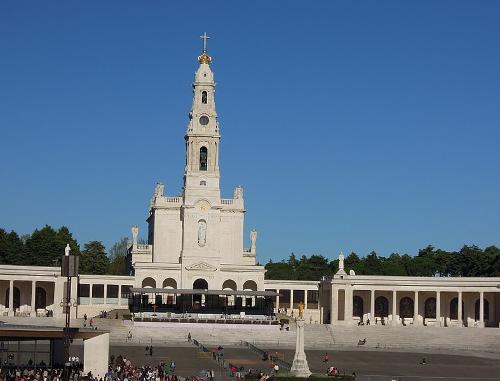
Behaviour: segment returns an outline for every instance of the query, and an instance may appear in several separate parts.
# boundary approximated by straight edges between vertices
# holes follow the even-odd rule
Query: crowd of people
[[[79,364],[69,369],[66,369],[62,367],[55,367],[51,368],[43,367],[36,368],[32,367],[5,367],[0,368],[0,381],[61,381],[69,379],[71,381],[80,381],[88,376],[83,374],[83,367]]]

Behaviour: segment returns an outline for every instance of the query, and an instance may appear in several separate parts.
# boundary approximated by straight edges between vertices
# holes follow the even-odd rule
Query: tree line
[[[126,261],[128,241],[126,237],[119,240],[107,251],[102,241],[91,241],[84,244],[82,249],[67,227],[63,226],[57,230],[47,225],[29,234],[20,236],[14,231],[8,232],[0,227],[0,264],[40,266],[59,266],[66,244],[69,243],[73,254],[80,255],[80,274],[93,274],[128,275]],[[345,257],[345,271],[353,270],[360,275],[426,276],[456,276],[469,277],[480,276],[485,277],[500,276],[500,249],[492,245],[483,249],[473,245],[465,245],[458,251],[447,251],[428,246],[413,255],[394,253],[386,257],[378,255],[374,250],[363,258],[353,252]],[[318,280],[325,276],[331,276],[338,271],[338,259],[330,260],[322,255],[302,255],[299,259],[292,253],[287,260],[279,262],[269,261],[266,265],[266,279],[287,280]]]
[[[126,266],[127,244],[127,238],[123,238],[114,244],[107,253],[102,241],[91,241],[84,244],[82,249],[67,227],[63,226],[57,230],[47,225],[29,234],[20,236],[14,231],[8,232],[0,227],[0,264],[9,265],[48,266],[59,266],[67,243],[71,247],[71,254],[80,255],[80,264],[79,273],[84,274],[97,274],[128,275]]]
[[[344,266],[346,272],[352,270],[358,275],[381,275],[400,276],[485,277],[500,276],[500,249],[494,246],[490,246],[482,249],[474,245],[464,245],[460,250],[451,252],[428,246],[421,250],[414,256],[406,254],[393,253],[386,257],[380,256],[374,251],[363,257],[358,256],[354,251],[345,257]],[[292,253],[286,261],[277,262],[269,261],[265,266],[266,270],[265,279],[287,280],[319,280],[323,276],[332,276],[338,271],[338,259],[331,260],[321,255],[312,255],[308,256],[302,255],[299,259]]]

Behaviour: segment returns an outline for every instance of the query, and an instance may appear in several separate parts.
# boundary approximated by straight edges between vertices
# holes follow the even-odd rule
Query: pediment
[[[205,262],[198,262],[193,264],[192,264],[185,267],[186,270],[193,270],[212,271],[216,271],[217,269],[218,268],[214,266]]]

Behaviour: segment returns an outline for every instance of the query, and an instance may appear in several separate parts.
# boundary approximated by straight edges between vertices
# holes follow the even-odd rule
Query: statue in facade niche
[[[206,242],[206,235],[207,225],[205,221],[204,220],[200,220],[198,223],[199,227],[198,228],[198,245],[201,246],[205,246]]]
[[[254,229],[253,228],[250,232],[251,248],[250,252],[254,252],[256,251],[256,247],[257,231]]]

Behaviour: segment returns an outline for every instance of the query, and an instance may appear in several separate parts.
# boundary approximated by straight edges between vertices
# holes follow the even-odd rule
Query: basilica
[[[176,322],[239,322],[243,324],[276,324],[276,312],[296,316],[299,306],[303,305],[305,321],[310,324],[411,326],[500,327],[500,278],[399,277],[358,275],[344,268],[343,255],[339,255],[339,271],[335,276],[314,281],[266,280],[264,267],[257,264],[257,231],[252,229],[246,237],[244,222],[245,209],[243,186],[235,186],[231,198],[221,198],[219,157],[221,133],[216,110],[214,74],[211,67],[212,57],[208,54],[205,36],[193,83],[193,99],[185,136],[184,186],[180,195],[168,195],[162,182],[156,184],[147,214],[148,244],[138,242],[138,227],[133,225],[127,259],[130,276],[81,275],[71,285],[73,317],[94,316],[102,311],[129,310],[137,322],[143,319]],[[14,266],[0,265],[0,315],[29,317],[63,316],[63,293],[67,283],[58,267]]]

